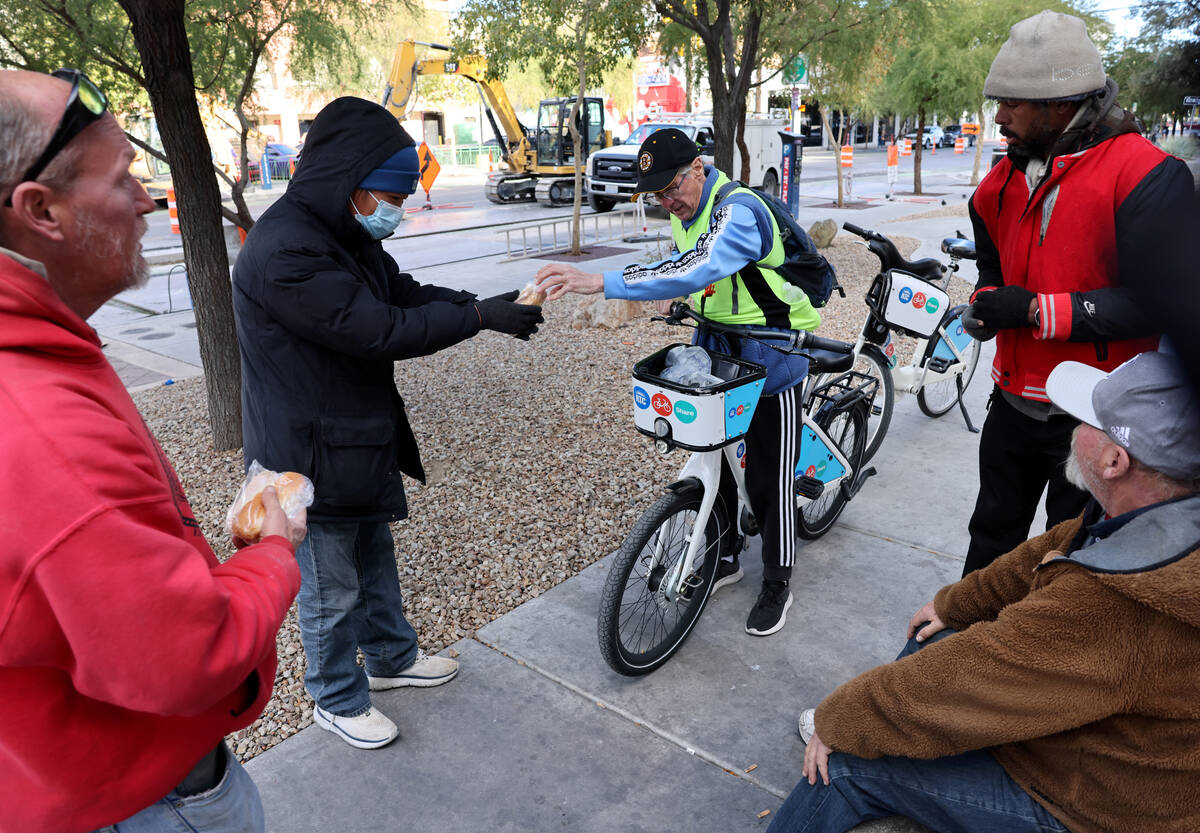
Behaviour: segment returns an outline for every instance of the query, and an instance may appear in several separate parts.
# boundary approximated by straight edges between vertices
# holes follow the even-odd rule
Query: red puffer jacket
[[[1155,349],[1158,339],[1148,311],[1141,308],[1130,287],[1186,265],[1161,263],[1161,218],[1186,209],[1191,198],[1191,179],[1184,164],[1135,133],[1124,132],[1072,153],[1055,156],[1032,196],[1025,175],[1010,156],[1000,161],[982,182],[969,203],[976,234],[980,279],[976,294],[1004,285],[1019,285],[1037,294],[1041,327],[999,330],[992,377],[1001,390],[1046,403],[1045,380],[1057,363],[1074,359],[1109,371],[1139,352]]]

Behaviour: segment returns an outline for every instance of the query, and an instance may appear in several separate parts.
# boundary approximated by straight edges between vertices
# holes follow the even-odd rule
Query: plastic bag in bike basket
[[[636,363],[633,369],[633,391],[635,426],[639,432],[650,437],[664,439],[675,446],[694,451],[704,451],[721,447],[741,437],[746,433],[763,388],[766,372],[762,365],[708,350],[712,360],[712,374],[723,381],[705,386],[684,385],[660,378],[668,352],[679,344],[672,344]]]
[[[927,338],[935,331],[950,302],[949,294],[936,286],[912,274],[895,269],[888,270],[881,314],[888,324],[911,335]]]

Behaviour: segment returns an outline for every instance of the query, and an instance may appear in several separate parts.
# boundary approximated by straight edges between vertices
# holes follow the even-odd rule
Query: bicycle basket
[[[896,269],[887,271],[882,294],[873,301],[872,309],[893,328],[915,337],[928,338],[935,330],[950,302],[949,293],[915,275]]]
[[[706,386],[689,386],[661,378],[668,352],[674,347],[687,345],[672,344],[637,362],[632,371],[635,426],[644,435],[667,440],[672,445],[694,451],[704,451],[719,448],[745,435],[763,388],[766,372],[762,365],[708,350],[712,363],[712,374],[724,381]]]

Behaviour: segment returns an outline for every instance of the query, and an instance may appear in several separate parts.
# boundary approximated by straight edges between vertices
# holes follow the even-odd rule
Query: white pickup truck
[[[618,202],[629,202],[637,182],[636,157],[641,143],[656,130],[671,127],[679,128],[695,141],[706,164],[713,163],[713,130],[710,117],[696,114],[661,114],[653,120],[639,126],[623,144],[592,152],[586,163],[586,189],[590,205],[598,212],[610,211]],[[782,158],[782,144],[778,131],[786,128],[786,121],[753,116],[746,118],[745,140],[750,156],[750,184],[767,193],[778,196]],[[741,154],[735,145],[733,178],[737,178],[741,168]]]

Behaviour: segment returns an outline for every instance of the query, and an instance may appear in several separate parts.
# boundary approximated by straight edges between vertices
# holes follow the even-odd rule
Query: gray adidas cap
[[[1109,373],[1076,361],[1058,364],[1047,379],[1046,390],[1053,403],[1082,421],[1102,431],[1114,442],[1126,449],[1132,457],[1151,468],[1176,479],[1186,480],[1200,477],[1200,400],[1177,356],[1162,352],[1146,352],[1136,356]]]

